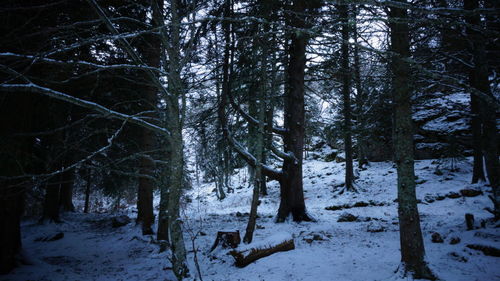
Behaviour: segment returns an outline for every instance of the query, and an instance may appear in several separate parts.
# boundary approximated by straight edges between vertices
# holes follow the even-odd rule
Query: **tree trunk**
[[[272,141],[273,134],[272,129],[274,113],[274,104],[272,100],[269,100],[269,97],[273,94],[269,94],[267,102],[267,106],[265,114],[265,120],[266,124],[270,124],[265,132],[264,141],[264,148],[262,152],[262,162],[265,166],[268,161],[268,153],[271,149]],[[260,188],[259,188],[261,196],[268,196],[267,180],[266,176],[261,172]]]
[[[398,208],[402,265],[405,273],[412,272],[415,278],[436,279],[429,269],[424,259],[425,253],[424,244],[421,231],[419,215],[415,190],[414,160],[413,149],[413,129],[411,104],[410,71],[410,66],[406,59],[410,57],[409,36],[409,31],[407,19],[407,13],[405,9],[390,7],[389,19],[392,59],[390,64],[393,77],[392,86],[394,105],[394,135],[393,135],[395,158],[397,168],[398,200]]]
[[[0,147],[0,172],[2,176],[11,177],[23,175],[31,163],[32,159],[30,158],[32,150],[33,139],[29,137],[11,137],[21,133],[30,132],[32,125],[31,123],[33,110],[32,108],[33,98],[30,94],[20,93],[15,94],[3,93],[0,96],[1,101],[0,106],[0,139],[2,139],[2,144]],[[20,223],[24,205],[24,195],[26,186],[29,182],[22,182],[22,180],[16,180],[0,179],[0,274],[7,274],[16,266],[16,257],[20,250],[22,245]],[[24,105],[21,107],[17,106],[20,104]]]
[[[471,101],[470,105],[471,109],[471,128],[472,134],[473,156],[473,168],[472,183],[476,183],[480,181],[485,181],[484,167],[483,146],[482,136],[483,134],[483,128],[481,113],[481,102],[479,98],[475,95],[471,93]],[[476,69],[474,68],[470,70],[469,77],[469,83],[472,87],[477,88],[476,77]],[[469,47],[472,54],[474,47],[474,42],[469,42]],[[474,18],[468,17],[467,21],[470,25],[474,22]],[[464,8],[468,9],[467,8],[467,4],[468,3],[464,2]],[[469,29],[467,33],[472,33]],[[473,4],[470,0],[469,5]],[[473,9],[472,5],[469,9]]]
[[[20,220],[23,210],[24,199],[23,196],[24,192],[23,187],[14,182],[2,181],[0,184],[0,228],[2,229],[0,232],[0,274],[7,274],[16,266],[16,257],[21,249],[22,244],[21,237]],[[22,190],[19,192],[9,192],[13,187],[17,190]]]
[[[86,181],[85,198],[84,209],[84,213],[88,213],[90,209],[90,203],[91,185],[91,169],[89,168],[87,168],[86,173]]]
[[[60,200],[60,205],[62,209],[62,211],[67,212],[74,212],[75,208],[72,200],[73,196],[74,173],[72,169],[61,174]]]
[[[168,216],[168,221],[169,241],[171,242],[172,256],[172,263],[174,272],[178,279],[181,279],[188,276],[188,268],[186,264],[186,253],[183,235],[181,218],[180,217],[180,198],[182,194],[184,179],[184,167],[183,150],[182,133],[180,127],[175,128],[175,124],[179,124],[180,120],[174,116],[169,117],[169,122],[175,123],[171,130],[171,135],[170,140],[172,151],[171,155],[170,174],[170,184],[168,194],[168,206],[167,210]],[[177,112],[171,112],[175,114]]]
[[[353,181],[354,183],[353,166],[352,146],[351,125],[351,102],[350,98],[351,86],[351,80],[349,64],[349,17],[348,6],[344,4],[338,6],[340,16],[342,23],[342,31],[341,58],[342,84],[343,110],[344,120],[344,144],[346,165],[345,166],[345,187],[347,191],[354,191]]]
[[[160,200],[158,224],[157,235],[157,240],[161,241],[165,241],[168,243],[169,239],[168,238],[168,187],[161,187],[160,190]]]
[[[153,192],[155,187],[155,183],[152,179],[140,176],[138,190],[138,213],[137,222],[141,223],[143,235],[153,234],[152,226],[154,222],[153,205]],[[156,138],[155,132],[144,128],[142,131],[141,148],[143,152],[148,157],[142,157],[140,161],[140,174],[152,176],[154,173],[155,166],[151,159],[151,152],[157,149]],[[141,43],[141,51],[144,55],[144,61],[148,66],[158,68],[160,67],[161,53],[161,42],[158,35],[147,35],[141,40],[145,41]],[[155,113],[158,102],[158,91],[155,84],[151,83],[151,86],[147,86],[144,92],[144,110],[154,111],[145,115],[151,119],[156,117]],[[157,20],[159,15],[163,9],[163,2],[152,0],[151,3],[155,25],[160,26],[163,22]],[[150,80],[148,73],[145,73],[145,81]]]
[[[255,229],[257,216],[257,210],[259,201],[259,197],[260,189],[262,185],[262,181],[266,179],[262,172],[262,166],[259,164],[254,169],[255,173],[252,198],[249,219],[243,241],[246,243],[251,243],[253,239],[253,234]],[[262,99],[259,104],[260,106],[259,110],[258,119],[260,123],[258,129],[258,134],[254,137],[256,137],[256,150],[261,153],[258,153],[256,158],[257,162],[262,164],[263,158],[264,134],[264,115],[265,107],[264,102]]]
[[[265,132],[264,127],[266,106],[267,80],[266,74],[267,72],[267,41],[266,43],[262,37],[261,47],[262,51],[260,55],[260,89],[258,89],[256,97],[256,107],[258,114],[257,120],[259,121],[259,125],[257,127],[257,131],[255,135],[250,135],[251,138],[255,138],[255,152],[257,163],[263,163],[265,156],[265,149],[264,144]],[[262,172],[262,166],[259,164],[254,168],[255,174],[253,186],[253,191],[250,215],[243,241],[246,243],[252,243],[253,235],[255,229],[260,189],[263,181],[266,182]],[[267,31],[264,27],[263,32]]]
[[[253,234],[255,229],[257,216],[257,212],[259,197],[259,191],[261,183],[260,182],[262,179],[261,169],[262,170],[259,164],[255,169],[255,177],[253,187],[253,192],[252,196],[251,207],[248,224],[247,225],[245,235],[243,239],[244,243],[251,243],[253,239]]]
[[[46,181],[45,186],[45,195],[43,207],[43,215],[41,221],[55,222],[57,223],[61,222],[59,214],[60,214],[60,191],[61,185],[60,181],[59,176],[53,176]]]
[[[30,132],[32,128],[33,114],[33,96],[28,93],[0,93],[0,101],[0,137],[2,144],[0,147],[0,174],[5,177],[12,177],[21,176],[30,169],[32,158],[31,158],[34,140],[33,137],[23,137],[18,135],[22,133]],[[16,257],[21,249],[22,244],[20,223],[24,208],[24,199],[25,189],[29,187],[30,181],[25,179],[19,180],[0,179],[0,274],[7,274],[16,266]]]
[[[480,107],[478,98],[473,94],[471,94],[471,128],[472,134],[473,156],[473,168],[472,183],[476,183],[480,181],[485,181],[484,168],[484,163],[482,147],[482,128],[480,112]],[[474,85],[472,72],[471,71],[470,80],[470,84]]]
[[[230,193],[234,190],[231,187],[231,177],[232,169],[233,169],[231,165],[231,151],[229,150],[227,141],[224,139],[223,143],[225,147],[223,151],[223,181],[224,185],[226,188],[226,192]],[[225,198],[225,194],[224,192],[224,196]]]
[[[248,99],[248,114],[254,118],[258,117],[258,106],[257,104],[258,100],[255,94],[260,90],[258,85],[263,82],[252,81],[249,88]],[[257,148],[257,142],[256,137],[258,133],[258,126],[254,124],[248,124],[248,136],[247,141],[248,145],[248,150],[252,155],[256,155],[260,153]],[[255,172],[256,167],[251,166],[253,165],[248,165],[249,183],[253,185],[256,181],[255,177],[256,171]]]
[[[141,177],[140,179],[139,177],[138,196],[137,205],[138,213],[136,221],[142,225],[142,231],[143,235],[153,234],[152,226],[154,218],[153,209],[153,183],[150,179]],[[150,173],[152,168],[149,164],[150,160],[143,157],[141,160],[141,164],[140,173],[146,175]],[[143,140],[142,147],[145,148],[146,146],[146,141]],[[147,139],[147,136],[143,135],[143,139]],[[148,130],[143,130],[144,134]]]
[[[183,99],[184,91],[180,74],[181,70],[180,60],[181,56],[180,51],[180,27],[181,21],[179,13],[179,4],[178,0],[171,0],[171,22],[170,47],[168,50],[170,60],[168,80],[168,88],[170,94],[167,101],[167,119],[165,123],[170,131],[170,135],[168,139],[170,151],[169,175],[170,189],[168,193],[168,221],[169,241],[171,242],[172,260],[172,265],[174,273],[179,280],[187,277],[189,273],[186,261],[186,253],[182,228],[182,223],[180,215],[180,196],[181,198],[184,182],[184,163],[183,148],[182,125],[181,113],[179,105],[179,99]]]
[[[291,213],[294,221],[309,221],[311,220],[306,211],[303,190],[302,167],[304,140],[305,108],[304,105],[304,80],[306,57],[305,55],[308,36],[304,33],[297,31],[291,34],[291,43],[289,47],[289,54],[287,90],[285,99],[284,118],[285,129],[288,131],[284,137],[285,152],[293,154],[295,159],[285,159],[283,165],[283,176],[280,182],[280,204],[277,217],[277,222],[283,222]],[[289,19],[292,27],[301,29],[306,27],[305,20],[307,9],[307,1],[294,1],[292,7],[293,12]]]
[[[225,182],[225,178],[224,163],[223,165],[224,159],[224,151],[222,150],[220,154],[221,160],[219,164],[219,169],[221,169],[217,172],[216,179],[216,187],[217,197],[220,201],[226,198],[226,195],[224,190]]]
[[[168,245],[169,241],[168,233],[169,217],[168,213],[169,199],[170,175],[170,171],[169,166],[173,164],[169,161],[169,162],[165,168],[161,176],[160,189],[160,198],[158,218],[157,241],[165,241]],[[167,152],[166,159],[171,160],[170,152]],[[162,244],[160,251],[167,250]],[[169,146],[169,144],[162,144],[165,146]]]
[[[353,16],[354,25],[353,29],[354,33],[354,38],[355,42],[354,49],[354,73],[355,77],[356,97],[356,110],[357,132],[357,140],[358,162],[358,167],[361,168],[366,165],[368,165],[367,153],[366,136],[366,121],[364,109],[364,104],[366,97],[364,93],[362,85],[360,60],[358,42],[358,34],[357,21],[356,17],[357,11],[356,11]]]
[[[482,124],[483,153],[485,160],[486,170],[488,179],[492,188],[493,194],[492,199],[494,206],[494,214],[496,220],[500,219],[500,191],[499,189],[500,165],[498,157],[498,134],[496,118],[496,109],[487,102],[479,101],[480,110],[480,116]],[[469,25],[467,28],[467,35],[472,45],[472,51],[474,66],[472,73],[471,86],[485,94],[493,98],[488,79],[488,61],[486,55],[486,51],[484,42],[486,41],[480,30],[482,30],[480,14],[467,16],[466,20]],[[478,0],[464,0],[464,8],[467,10],[473,10],[479,8],[479,4]]]
[[[270,89],[266,97],[267,109],[266,107],[265,120],[266,124],[268,124],[265,134],[264,144],[265,148],[262,160],[263,164],[267,164],[268,160],[268,153],[271,149],[272,144],[273,140],[273,131],[272,131],[274,115],[275,105],[275,99],[274,97],[278,95],[279,91],[279,84],[277,80],[277,73],[278,71],[277,66],[278,60],[276,54],[276,52],[272,51],[270,61],[271,66]],[[260,191],[262,196],[266,196],[268,194],[266,177],[262,172],[262,177]],[[276,46],[277,42],[276,35],[276,28],[273,24],[271,32],[273,36],[269,45],[272,46]],[[266,1],[262,1],[263,4],[270,3]]]

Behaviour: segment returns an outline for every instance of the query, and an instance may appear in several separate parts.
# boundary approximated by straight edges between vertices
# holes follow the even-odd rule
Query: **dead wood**
[[[236,231],[230,231],[232,232],[224,231],[219,231],[212,247],[211,246],[210,252],[211,252],[217,247],[220,242],[223,248],[225,248],[229,247],[234,248],[235,248],[240,244],[241,240],[239,230]]]
[[[235,260],[235,266],[241,268],[246,266],[257,260],[271,255],[275,253],[283,251],[287,251],[295,249],[294,241],[292,238],[291,240],[287,240],[277,245],[264,248],[255,248],[250,250],[248,254],[244,253],[248,251],[238,251],[234,250],[229,253]]]
[[[465,246],[469,248],[475,250],[482,251],[484,255],[498,257],[500,257],[500,249],[490,246],[475,244],[469,244]]]
[[[474,216],[471,214],[470,213],[466,213],[465,215],[465,219],[467,227],[467,230],[473,230],[474,228]]]
[[[34,240],[34,241],[39,242],[49,242],[58,240],[63,238],[64,237],[64,233],[63,232],[59,232],[59,233],[51,235],[50,235],[43,237],[39,237]]]

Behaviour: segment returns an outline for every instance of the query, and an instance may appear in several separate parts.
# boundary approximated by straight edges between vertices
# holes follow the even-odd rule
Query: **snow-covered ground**
[[[218,201],[213,191],[214,184],[195,186],[186,196],[190,199],[183,212],[186,243],[192,279],[198,279],[194,263],[193,234],[203,232],[194,241],[203,280],[389,280],[405,280],[395,273],[400,261],[396,195],[396,171],[391,162],[372,163],[368,169],[360,172],[356,183],[359,193],[347,193],[336,195],[343,181],[343,163],[307,160],[304,165],[304,183],[306,206],[317,222],[298,223],[290,222],[275,224],[274,219],[279,203],[279,191],[277,183],[269,183],[269,195],[261,199],[253,244],[239,246],[246,249],[274,243],[286,237],[294,237],[295,250],[273,254],[243,268],[237,268],[227,249],[218,248],[209,253],[218,230],[239,230],[243,237],[247,222],[252,190],[244,180],[244,169],[232,178],[234,191],[224,201]],[[30,221],[23,224],[23,244],[26,256],[31,257],[33,265],[22,266],[6,276],[7,280],[174,280],[167,253],[158,253],[158,245],[152,243],[152,237],[142,236],[138,227],[132,223],[120,228],[112,228],[109,214],[76,214],[65,214],[63,224],[41,226]],[[419,204],[427,258],[431,268],[443,280],[500,280],[500,261],[498,257],[486,256],[481,252],[467,248],[467,244],[481,244],[500,248],[500,230],[488,220],[485,228],[479,228],[481,220],[492,217],[484,208],[492,204],[488,199],[489,187],[470,184],[471,170],[470,159],[458,163],[458,171],[450,172],[443,163],[433,160],[416,161],[417,197],[423,202]],[[463,188],[481,190],[483,194],[476,197],[442,198]],[[324,208],[334,205],[353,204],[360,201],[384,204],[333,211]],[[53,242],[35,242],[35,238],[64,231],[64,238]],[[466,213],[474,214],[478,229],[467,231],[464,219]],[[359,217],[357,222],[337,222],[340,215],[347,212]],[[431,235],[435,232],[441,233],[444,243],[431,243]],[[451,238],[461,238],[459,243],[450,245]],[[435,174],[438,164],[442,173]]]

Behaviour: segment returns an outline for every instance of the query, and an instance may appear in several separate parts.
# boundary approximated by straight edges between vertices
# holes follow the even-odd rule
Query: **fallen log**
[[[59,232],[59,233],[51,235],[50,235],[43,237],[39,237],[34,240],[34,241],[39,242],[49,242],[58,240],[63,238],[64,237],[64,233],[63,232]]]
[[[262,248],[255,248],[248,250],[244,251],[240,251],[234,250],[228,253],[235,259],[235,266],[241,268],[246,266],[257,260],[271,255],[275,253],[283,251],[287,251],[295,249],[294,241],[293,239],[287,240],[283,242],[276,245]],[[248,255],[245,253],[249,251]]]
[[[380,202],[375,202],[370,200],[369,202],[361,201],[355,203],[351,205],[347,204],[339,205],[334,205],[326,207],[324,208],[327,210],[333,211],[345,209],[356,208],[364,207],[377,206],[383,206],[388,205],[388,203]]]
[[[500,257],[500,249],[490,246],[475,244],[469,244],[465,247],[483,252],[483,254],[489,256]]]

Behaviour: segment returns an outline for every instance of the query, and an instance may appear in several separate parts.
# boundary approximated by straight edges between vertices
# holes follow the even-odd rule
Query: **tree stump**
[[[219,231],[217,234],[216,241],[215,239],[214,243],[209,252],[211,252],[217,247],[220,242],[222,246],[224,248],[230,247],[235,248],[240,244],[241,240],[239,230],[235,231]]]
[[[465,219],[467,227],[467,230],[473,230],[474,228],[474,216],[472,214],[468,213],[466,214],[465,215]]]

